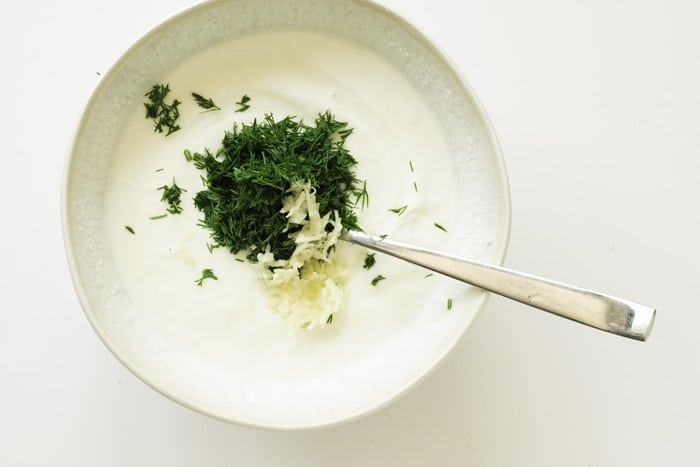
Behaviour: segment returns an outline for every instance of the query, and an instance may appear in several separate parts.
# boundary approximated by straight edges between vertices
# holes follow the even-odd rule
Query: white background
[[[42,1],[0,3],[1,112],[0,259],[0,465],[5,466],[327,466],[465,466],[697,466],[700,429],[700,310],[697,303],[700,275],[700,6],[696,0],[550,0],[380,1],[419,27],[443,49],[472,84],[491,117],[503,147],[511,183],[513,211],[512,237],[505,265],[654,305],[659,309],[653,337],[648,343],[629,342],[493,296],[454,354],[430,378],[392,406],[351,424],[319,432],[291,433],[257,431],[219,422],[182,408],[148,388],[117,362],[93,333],[75,297],[65,262],[60,225],[60,185],[65,158],[76,123],[92,90],[119,55],[150,28],[196,2],[192,1]]]

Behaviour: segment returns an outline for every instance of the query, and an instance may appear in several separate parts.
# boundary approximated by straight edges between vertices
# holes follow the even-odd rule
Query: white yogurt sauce
[[[153,131],[153,122],[144,118],[144,109],[136,107],[119,143],[109,175],[105,221],[120,276],[138,312],[172,348],[216,366],[237,368],[242,377],[265,379],[265,375],[323,374],[345,355],[367,355],[423,312],[445,313],[446,296],[440,296],[438,276],[426,278],[426,270],[377,254],[377,263],[369,272],[361,267],[367,251],[354,245],[340,244],[336,252],[349,264],[348,303],[325,330],[289,332],[286,322],[268,308],[263,288],[249,265],[238,262],[225,250],[207,251],[208,231],[196,225],[201,213],[192,205],[192,197],[203,188],[199,173],[183,156],[183,150],[200,151],[206,147],[216,151],[224,132],[235,122],[248,122],[272,112],[278,118],[293,114],[309,122],[326,109],[355,129],[346,144],[359,162],[356,174],[367,181],[370,203],[358,218],[366,231],[434,248],[444,246],[450,236],[434,227],[435,221],[449,228],[455,213],[453,164],[433,110],[402,74],[382,56],[345,38],[296,30],[273,30],[233,38],[188,58],[161,81],[170,84],[171,93],[166,100],[181,99],[181,130],[166,137]],[[188,191],[182,195],[183,213],[152,221],[148,218],[166,212],[157,188],[173,181]],[[223,111],[202,113],[189,95],[193,91],[212,98]],[[201,288],[194,283],[205,267],[213,269],[219,280],[206,280]],[[236,113],[236,103],[245,93],[251,98],[249,111]],[[374,287],[369,284],[378,273],[387,278]],[[408,205],[401,217],[387,210]],[[307,352],[315,352],[314,364],[305,364]],[[125,229],[126,224],[135,230],[134,236]],[[318,358],[318,352],[327,352],[327,358]],[[250,358],[252,348],[260,358]]]

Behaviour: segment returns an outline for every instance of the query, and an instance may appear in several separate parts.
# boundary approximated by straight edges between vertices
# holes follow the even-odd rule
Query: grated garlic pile
[[[332,320],[331,316],[340,310],[345,300],[346,268],[333,253],[334,247],[338,241],[342,230],[341,220],[336,212],[320,215],[314,188],[308,183],[296,183],[288,190],[283,202],[282,213],[287,214],[288,225],[302,225],[301,229],[289,235],[297,245],[289,260],[277,260],[268,247],[264,252],[257,255],[256,267],[260,276],[265,282],[273,309],[284,316],[292,328],[302,327],[308,329],[323,328]],[[329,233],[326,229],[329,224],[333,227]]]

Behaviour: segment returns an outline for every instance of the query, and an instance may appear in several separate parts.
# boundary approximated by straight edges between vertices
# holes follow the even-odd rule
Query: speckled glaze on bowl
[[[438,115],[454,160],[459,189],[457,195],[465,213],[454,228],[455,253],[498,264],[502,262],[508,242],[510,215],[508,185],[502,158],[493,130],[474,94],[440,52],[426,38],[404,20],[381,6],[362,0],[222,0],[203,3],[172,18],[142,38],[108,72],[92,96],[78,129],[65,172],[63,200],[63,226],[69,264],[79,299],[92,326],[111,352],[140,379],[171,399],[197,411],[227,421],[255,427],[292,430],[332,426],[371,413],[406,393],[444,359],[462,336],[486,300],[486,292],[469,288],[464,309],[436,322],[417,320],[411,331],[390,340],[379,356],[338,363],[338,372],[316,378],[266,382],[241,381],[235,377],[235,369],[213,368],[181,352],[172,351],[153,329],[141,322],[115,270],[103,225],[106,180],[113,149],[128,116],[142,102],[144,91],[185,58],[212,44],[237,35],[273,27],[292,27],[344,36],[370,48],[387,59],[409,79]]]

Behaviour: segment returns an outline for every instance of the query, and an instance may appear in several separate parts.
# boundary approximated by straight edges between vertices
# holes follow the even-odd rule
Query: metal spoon
[[[478,287],[540,309],[601,330],[636,340],[645,341],[649,336],[654,322],[656,310],[641,304],[499,267],[468,260],[354,231],[343,230],[341,239],[399,258]]]

